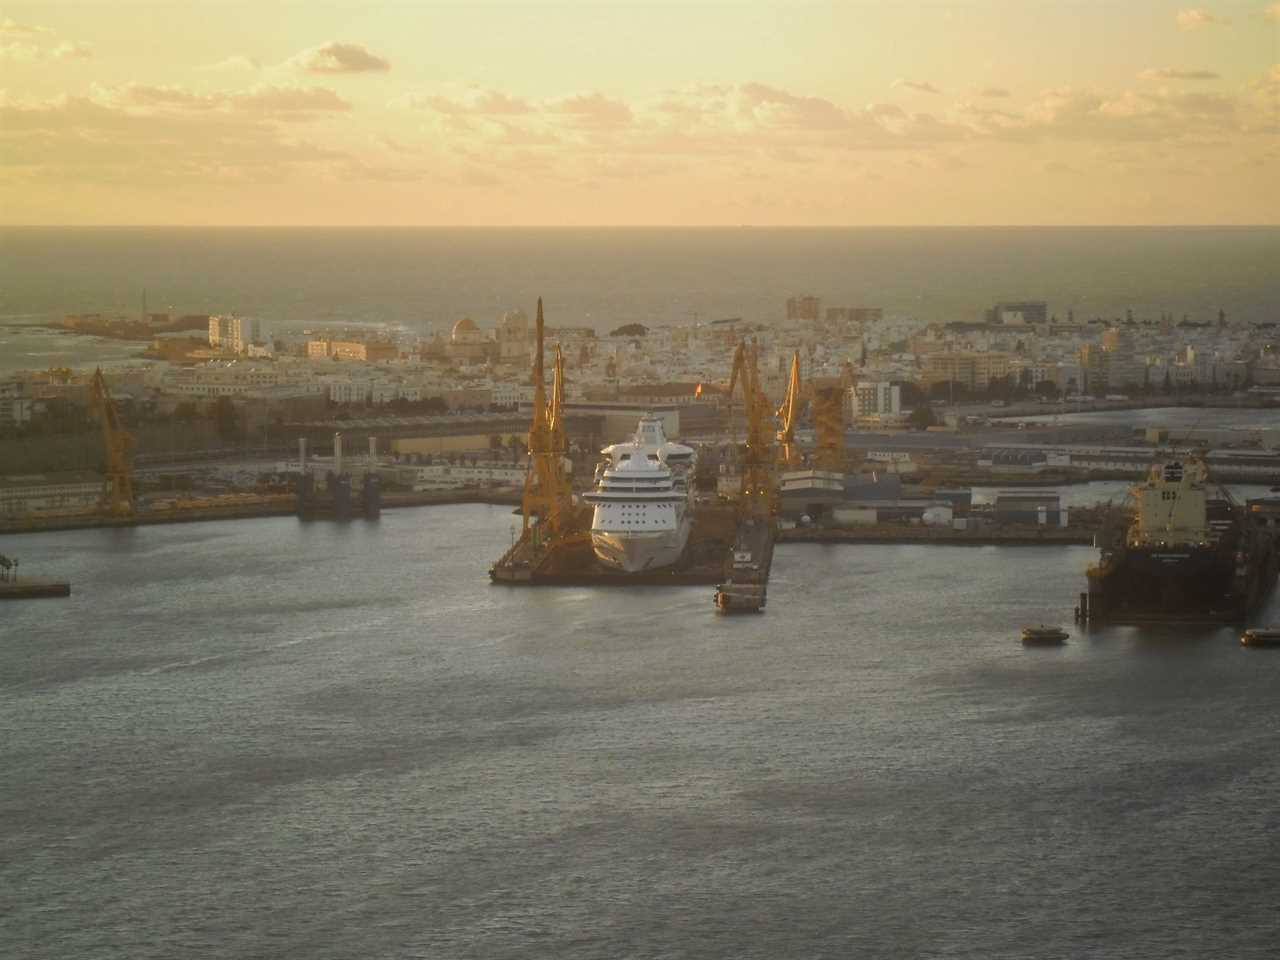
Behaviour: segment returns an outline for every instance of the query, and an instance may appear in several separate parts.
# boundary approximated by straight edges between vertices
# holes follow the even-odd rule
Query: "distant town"
[[[1174,403],[1280,404],[1280,363],[1275,320],[1226,316],[1194,320],[1184,315],[1082,317],[1035,300],[994,303],[981,322],[926,323],[872,306],[835,306],[807,294],[780,301],[776,321],[750,322],[735,318],[647,325],[632,322],[607,331],[556,324],[554,305],[547,306],[547,343],[563,351],[570,437],[582,458],[632,431],[638,415],[660,414],[669,436],[714,443],[734,433],[733,413],[726,392],[734,346],[747,339],[757,346],[762,389],[774,405],[785,398],[791,356],[797,352],[805,381],[838,383],[844,393],[844,421],[853,431],[883,436],[883,443],[863,443],[851,465],[910,472],[938,459],[958,467],[946,441],[906,448],[891,439],[921,432],[967,434],[1012,416],[1127,405]],[[524,482],[525,439],[531,402],[532,322],[521,308],[478,321],[466,316],[434,334],[341,327],[272,331],[258,318],[229,315],[171,316],[144,310],[139,317],[69,316],[54,326],[75,334],[150,341],[140,360],[102,371],[129,436],[142,490],[171,499],[181,491],[279,490],[300,439],[308,439],[313,456],[333,455],[334,432],[347,432],[360,446],[371,437],[370,465],[384,470],[387,489],[424,490],[479,486],[516,489]],[[0,518],[86,509],[101,496],[103,453],[91,407],[90,369],[28,370],[0,383],[0,449],[4,449]],[[1002,456],[971,443],[970,474]],[[1028,465],[1040,471],[1064,464],[1050,449]]]

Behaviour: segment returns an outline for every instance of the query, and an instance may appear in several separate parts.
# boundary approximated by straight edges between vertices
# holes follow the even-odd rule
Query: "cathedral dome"
[[[469,317],[465,317],[456,322],[452,329],[451,338],[453,343],[473,342],[481,338],[481,333],[477,325]]]

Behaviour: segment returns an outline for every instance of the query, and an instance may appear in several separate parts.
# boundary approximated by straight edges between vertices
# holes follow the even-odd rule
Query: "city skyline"
[[[1,224],[620,226],[697,225],[1272,224],[1280,220],[1280,3],[1141,2],[1112,8],[1074,3],[1028,5],[970,0],[961,4],[869,5],[511,3],[383,7],[337,4],[304,11],[282,4],[18,3],[0,12],[0,57],[7,78],[0,96]]]

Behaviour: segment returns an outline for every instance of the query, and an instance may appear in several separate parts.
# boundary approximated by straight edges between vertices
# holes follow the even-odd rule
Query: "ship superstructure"
[[[692,448],[667,440],[660,418],[647,416],[640,419],[634,438],[629,442],[610,445],[601,451],[606,458],[597,468],[594,489],[582,498],[594,507],[591,534],[594,555],[607,568],[626,573],[654,570],[677,563],[688,540],[692,518],[692,477],[697,453]]]
[[[1183,620],[1232,621],[1243,618],[1271,591],[1277,576],[1277,532],[1270,512],[1254,501],[1241,508],[1226,491],[1213,484],[1203,459],[1194,456],[1169,459],[1153,466],[1146,480],[1130,489],[1137,510],[1133,522],[1124,533],[1104,545],[1100,561],[1088,570],[1088,608],[1091,619],[1115,622],[1177,621]]]

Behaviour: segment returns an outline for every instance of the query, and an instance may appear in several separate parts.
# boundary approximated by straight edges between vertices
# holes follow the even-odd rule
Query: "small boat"
[[[737,584],[730,581],[718,585],[714,597],[714,602],[717,612],[725,614],[750,612],[761,613],[766,602],[765,588],[758,584]]]
[[[1022,628],[1021,635],[1022,642],[1027,645],[1054,645],[1064,643],[1070,635],[1060,627],[1041,625],[1036,626],[1027,626]]]
[[[1246,629],[1240,639],[1241,645],[1249,647],[1280,647],[1280,626],[1273,625],[1268,627],[1257,627]]]

